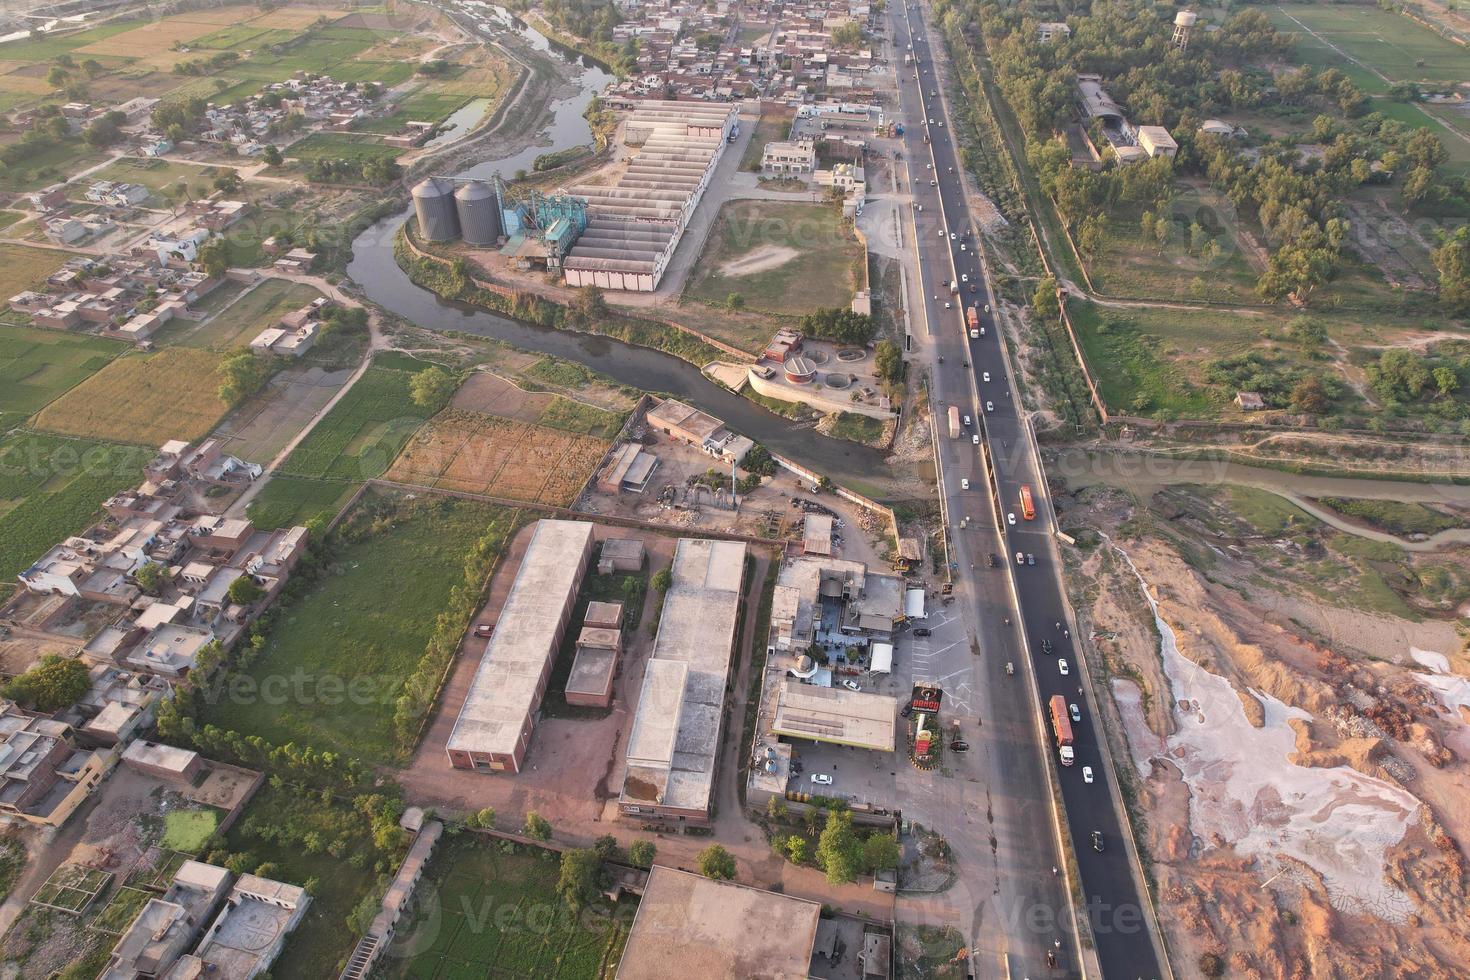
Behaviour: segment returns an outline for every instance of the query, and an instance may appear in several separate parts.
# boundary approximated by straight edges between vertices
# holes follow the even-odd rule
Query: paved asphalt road
[[[1101,760],[1092,707],[1082,690],[1072,639],[1064,634],[1061,570],[1053,566],[1053,552],[1047,537],[1053,533],[1039,462],[1028,439],[992,317],[983,310],[992,299],[975,246],[977,230],[960,183],[961,169],[946,120],[943,89],[935,79],[927,32],[915,9],[896,19],[895,41],[904,55],[911,38],[916,65],[897,67],[905,87],[917,81],[925,109],[924,123],[908,128],[904,141],[910,191],[924,211],[915,213],[924,297],[939,354],[948,354],[937,387],[977,423],[995,461],[1001,506],[1017,523],[1002,525],[1003,548],[995,558],[1014,563],[1019,552],[1025,562],[1014,567],[1018,607],[1010,617],[1026,631],[1041,701],[1034,708],[1044,718],[1048,698],[1059,693],[1080,710],[1081,720],[1072,724],[1076,764],[1057,768],[1085,898],[1082,911],[1088,917],[1101,969],[1107,978],[1159,978],[1162,974],[1122,835],[1122,826]],[[943,471],[953,527],[965,511],[991,513],[982,496],[987,486],[983,461],[977,448]],[[974,576],[1002,578],[1004,570],[986,569],[984,555],[995,551],[995,530],[970,524],[969,557],[980,554]],[[965,337],[964,307],[971,305],[979,311],[986,335],[976,340]],[[1018,498],[1022,485],[1030,485],[1035,503],[1035,520],[1024,520]],[[951,261],[956,274],[968,277],[957,296],[949,294]],[[964,361],[968,359],[981,404],[973,404]],[[943,416],[946,406],[938,405],[942,439],[948,436]],[[931,147],[923,144],[925,130],[931,136],[934,170],[929,170]],[[976,431],[972,424],[962,437],[967,445]],[[1093,773],[1094,783],[1084,781],[1084,766]],[[1101,851],[1094,847],[1094,833],[1100,833]],[[1042,640],[1050,641],[1052,653],[1043,652]],[[961,490],[961,479],[968,479],[970,491]],[[1065,659],[1071,674],[1060,672]]]

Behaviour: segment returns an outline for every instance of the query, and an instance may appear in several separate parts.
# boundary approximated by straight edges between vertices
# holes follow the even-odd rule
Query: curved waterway
[[[629,387],[672,394],[724,420],[734,429],[833,478],[882,484],[888,472],[880,451],[843,440],[832,439],[800,427],[707,379],[698,368],[668,354],[602,337],[538,327],[460,303],[449,302],[412,283],[393,258],[393,242],[398,228],[411,213],[410,208],[372,225],[356,239],[347,273],[372,300],[423,328],[459,332],[497,339],[522,348],[576,361]],[[594,63],[544,37],[532,27],[497,8],[486,8],[487,18],[503,29],[515,30],[536,49],[558,55],[577,66],[576,95],[551,103],[552,120],[545,131],[552,144],[528,147],[508,156],[480,161],[459,175],[476,178],[531,169],[537,155],[592,142],[592,135],[583,114],[589,101],[614,78]]]

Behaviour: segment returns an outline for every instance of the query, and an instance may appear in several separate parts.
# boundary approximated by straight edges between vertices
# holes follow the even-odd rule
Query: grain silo
[[[411,192],[417,217],[419,234],[423,240],[433,242],[451,241],[459,236],[459,228],[454,199],[454,183],[443,177],[429,177],[414,187]]]
[[[502,233],[498,198],[492,185],[488,181],[476,180],[461,184],[454,194],[455,204],[459,225],[464,241],[470,245],[486,247],[495,245]]]

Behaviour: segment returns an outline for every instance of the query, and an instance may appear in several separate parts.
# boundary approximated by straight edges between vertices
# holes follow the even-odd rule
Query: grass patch
[[[785,141],[789,136],[794,115],[785,113],[775,113],[767,115],[763,115],[757,123],[740,162],[740,170],[750,172],[760,172],[765,147],[769,142]]]
[[[197,854],[215,831],[219,824],[218,812],[212,809],[172,810],[164,816],[164,832],[160,846],[174,851]]]
[[[281,318],[320,297],[320,293],[311,286],[277,279],[269,279],[247,292],[195,330],[182,338],[180,343],[190,347],[226,350],[247,344],[264,329],[277,326]]]
[[[871,443],[881,438],[884,430],[884,422],[878,419],[856,413],[842,412],[836,417],[829,430],[829,434],[834,437],[862,443]]]
[[[545,427],[611,440],[620,431],[626,415],[608,412],[572,399],[556,396],[539,417],[538,424]]]
[[[147,902],[156,896],[153,893],[125,885],[119,888],[113,895],[107,904],[89,924],[91,928],[119,936],[127,930]]]
[[[33,248],[0,242],[0,294],[7,298],[15,294],[35,287],[62,267],[69,255],[63,251]]]
[[[1367,5],[1336,5],[1290,4],[1268,9],[1277,28],[1301,34],[1303,26],[1359,62],[1396,81],[1412,81],[1436,84],[1458,84],[1470,69],[1470,55],[1460,46],[1398,13]],[[1353,64],[1307,35],[1303,59],[1322,67],[1336,67],[1345,71]]]
[[[192,441],[206,435],[229,410],[218,394],[220,383],[215,371],[221,357],[211,352],[173,348],[150,355],[128,355],[114,360],[46,407],[36,416],[35,424],[42,429],[65,434],[157,446],[173,438]]]
[[[124,344],[85,335],[56,331],[4,326],[0,326],[0,424],[13,424],[43,407],[55,398],[101,369],[125,348]]]
[[[1453,516],[1416,502],[1325,497],[1317,500],[1318,504],[1347,518],[1364,523],[1375,529],[1400,536],[1421,535],[1432,535],[1441,531],[1460,526],[1462,522]]]
[[[309,589],[281,606],[261,652],[241,673],[240,690],[258,692],[220,698],[207,714],[210,723],[247,734],[259,734],[276,745],[295,742],[381,764],[402,763],[404,751],[393,734],[394,703],[405,678],[421,658],[452,588],[464,581],[464,564],[473,545],[493,526],[509,529],[514,512],[474,502],[438,497],[415,500],[373,493],[367,497],[334,537],[331,564]],[[284,699],[259,695],[261,682],[301,676],[300,694]]]
[[[74,440],[19,431],[0,440],[0,581],[10,582],[54,544],[85,529],[109,496],[138,482],[144,465],[152,458],[153,449],[85,440]]]
[[[723,307],[731,293],[738,293],[750,310],[796,316],[823,307],[847,307],[861,280],[864,252],[839,210],[829,205],[764,201],[735,201],[723,205],[704,251],[684,292],[685,298]]]
[[[1281,536],[1290,530],[1315,525],[1317,521],[1305,512],[1274,493],[1256,488],[1230,484],[1227,488],[1228,504],[1234,514],[1264,536],[1273,537]]]
[[[257,527],[267,530],[307,524],[315,520],[329,520],[341,511],[357,488],[357,484],[318,480],[275,474],[251,502],[248,509],[248,516]]]
[[[410,394],[411,371],[382,365],[410,363],[380,356],[374,363],[310,434],[285,460],[280,472],[290,475],[351,482],[379,477],[385,472],[402,447],[431,413],[413,401]]]
[[[351,160],[362,162],[379,159],[395,159],[401,151],[397,148],[384,144],[376,136],[341,133],[314,133],[285,150],[285,156],[305,162],[321,159],[334,160]]]
[[[433,858],[426,876],[440,899],[431,913],[424,903],[414,903],[415,916],[398,928],[406,936],[428,925],[425,916],[435,915],[438,932],[433,943],[413,956],[389,962],[386,976],[402,978],[507,976],[587,980],[614,975],[637,904],[629,899],[612,906],[601,900],[580,916],[572,914],[556,893],[557,866],[553,852],[493,844],[475,834],[463,834],[448,841]]]

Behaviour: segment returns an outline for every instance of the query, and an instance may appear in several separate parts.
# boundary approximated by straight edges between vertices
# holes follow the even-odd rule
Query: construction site
[[[535,188],[521,189],[497,176],[483,181],[431,175],[412,190],[418,238],[429,243],[461,242],[475,249],[494,250],[514,271],[559,273],[569,287],[593,286],[614,291],[655,292],[732,136],[739,132],[737,107],[651,100],[636,103],[623,124],[623,142],[630,154],[609,184],[580,183],[548,193]]]

